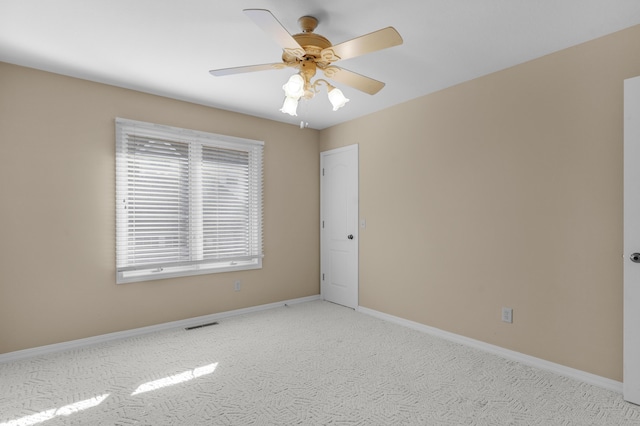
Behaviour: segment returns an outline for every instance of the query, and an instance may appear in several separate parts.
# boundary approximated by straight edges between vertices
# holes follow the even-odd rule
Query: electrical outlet
[[[234,283],[234,291],[236,291],[236,292],[241,290],[241,282],[240,280],[236,280]]]
[[[508,323],[512,323],[513,321],[513,309],[511,308],[506,307],[502,307],[502,321]]]

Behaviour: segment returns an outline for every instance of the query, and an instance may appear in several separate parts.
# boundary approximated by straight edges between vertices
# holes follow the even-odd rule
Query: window
[[[128,120],[117,118],[116,123],[116,256],[117,283],[123,283],[198,274],[261,268],[263,252],[262,243],[262,142]]]

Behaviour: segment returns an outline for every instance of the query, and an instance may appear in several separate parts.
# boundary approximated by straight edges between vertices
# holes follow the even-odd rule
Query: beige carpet
[[[624,402],[619,394],[437,338],[326,302],[316,301],[220,320],[220,324],[188,331],[178,329],[0,365],[0,425],[261,425],[640,425],[640,407]]]

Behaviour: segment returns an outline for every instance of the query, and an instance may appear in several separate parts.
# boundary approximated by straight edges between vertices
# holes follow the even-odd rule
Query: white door
[[[624,81],[624,255],[624,332],[623,383],[624,400],[640,405],[640,76]]]
[[[355,309],[358,305],[358,148],[358,144],[321,153],[321,291],[323,299]]]

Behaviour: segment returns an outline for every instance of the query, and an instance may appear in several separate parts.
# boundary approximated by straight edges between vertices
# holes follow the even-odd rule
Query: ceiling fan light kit
[[[247,9],[242,11],[279,44],[283,48],[282,63],[245,66],[209,71],[214,76],[220,76],[288,67],[296,68],[298,72],[290,77],[283,87],[286,97],[280,111],[296,117],[298,103],[301,98],[311,100],[319,90],[319,86],[323,83],[327,86],[328,96],[335,112],[349,101],[340,90],[324,79],[312,80],[319,68],[325,77],[372,95],[378,92],[384,87],[384,83],[331,64],[342,59],[347,59],[402,44],[403,40],[397,31],[391,26],[333,46],[326,37],[313,32],[318,24],[318,20],[311,16],[303,16],[297,21],[303,32],[292,36],[268,10],[260,9]]]
[[[316,65],[311,62],[304,64],[300,72],[291,76],[285,85],[282,87],[285,93],[285,98],[283,106],[280,111],[296,117],[299,98],[311,99],[318,93],[320,84],[323,83],[327,86],[328,96],[335,112],[349,101],[344,95],[341,90],[336,88],[327,81],[323,79],[318,79],[311,83],[311,79],[315,74]]]

